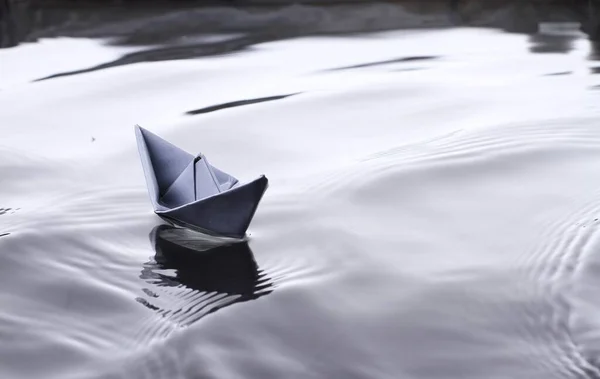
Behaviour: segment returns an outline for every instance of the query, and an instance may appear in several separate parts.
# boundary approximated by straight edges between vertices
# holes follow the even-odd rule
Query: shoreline
[[[576,2],[561,0],[493,0],[484,2],[472,0],[406,0],[374,2],[351,0],[325,2],[311,1],[243,1],[239,0],[202,2],[194,1],[155,1],[123,0],[110,2],[93,0],[78,2],[62,0],[45,1],[39,0],[0,0],[0,48],[15,46],[24,42],[33,42],[40,38],[65,37],[102,38],[120,37],[119,44],[155,42],[150,40],[162,33],[185,36],[198,34],[233,33],[269,34],[274,39],[323,34],[364,33],[391,30],[439,27],[483,27],[498,28],[510,32],[534,34],[541,22],[579,22],[582,31],[595,41],[600,41],[600,0],[580,0]]]

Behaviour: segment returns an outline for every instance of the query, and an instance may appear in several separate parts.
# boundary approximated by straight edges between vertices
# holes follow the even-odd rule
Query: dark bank
[[[580,22],[582,30],[593,40],[600,40],[600,0],[488,0],[444,0],[373,2],[359,0],[337,1],[234,0],[218,1],[155,0],[151,1],[129,0],[100,1],[96,0],[78,1],[56,0],[0,0],[0,47],[9,47],[41,38],[62,36],[100,38],[111,38],[118,44],[160,43],[204,33],[246,33],[246,40],[232,42],[222,48],[208,49],[206,55],[240,48],[252,43],[306,35],[365,32],[403,28],[469,26],[500,28],[510,32],[535,33],[540,22]],[[425,23],[414,18],[398,16],[403,13],[432,16]]]

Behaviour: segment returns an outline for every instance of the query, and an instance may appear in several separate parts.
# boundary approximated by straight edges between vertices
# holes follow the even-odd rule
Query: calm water
[[[485,28],[429,29],[247,41],[244,49],[221,49],[231,53],[180,60],[205,53],[190,52],[190,38],[196,48],[240,40],[239,34],[202,34],[160,41],[160,45],[116,44],[92,36],[46,38],[0,51],[0,378],[256,378],[525,379],[600,378],[600,60],[585,35],[512,34]],[[264,172],[271,184],[250,228],[248,242],[220,247],[196,234],[164,225],[152,212],[136,148],[133,127],[137,123],[192,152],[204,152],[214,164],[246,181]]]

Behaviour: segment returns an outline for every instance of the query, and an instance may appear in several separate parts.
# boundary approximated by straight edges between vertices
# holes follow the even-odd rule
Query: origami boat
[[[138,148],[149,194],[155,213],[165,220],[175,225],[195,230],[209,235],[238,238],[243,238],[261,199],[268,186],[268,179],[263,175],[250,182],[242,184],[234,177],[211,165],[202,153],[195,156],[177,147],[136,124],[135,130]]]

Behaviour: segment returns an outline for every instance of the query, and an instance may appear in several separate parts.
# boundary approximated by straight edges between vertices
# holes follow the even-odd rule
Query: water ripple
[[[274,283],[267,273],[258,267],[247,242],[242,242],[226,245],[218,245],[201,235],[187,230],[160,224],[152,230],[150,237],[156,253],[153,259],[144,264],[140,277],[151,286],[143,289],[145,297],[137,297],[137,301],[160,315],[169,325],[150,323],[140,333],[143,340],[154,339],[156,335],[164,337],[174,330],[173,326],[184,327],[191,325],[207,315],[225,307],[238,303],[257,299],[272,292],[274,288]]]
[[[600,151],[600,135],[593,120],[565,123],[555,120],[547,123],[524,124],[467,132],[458,132],[436,139],[399,147],[374,154],[339,171],[310,190],[323,195],[323,201],[344,203],[377,205],[392,195],[387,189],[423,183],[426,177],[460,177],[468,171],[469,176],[491,170],[497,174],[513,166],[516,161],[531,163],[536,162],[567,162]],[[510,263],[516,274],[513,283],[528,301],[513,305],[510,317],[521,319],[513,325],[532,347],[531,354],[546,356],[542,362],[564,377],[589,378],[600,378],[600,368],[596,364],[596,359],[586,354],[572,328],[571,321],[578,310],[573,309],[572,288],[583,265],[587,265],[585,256],[598,246],[600,219],[600,193],[586,195],[589,201],[584,207],[569,209],[559,217],[544,220],[538,226],[541,231],[535,235],[533,245]],[[573,204],[579,204],[579,196],[570,199]],[[352,191],[347,190],[352,185]]]

